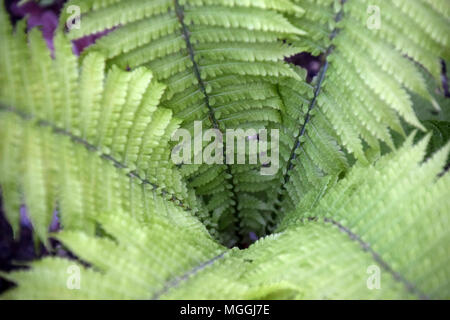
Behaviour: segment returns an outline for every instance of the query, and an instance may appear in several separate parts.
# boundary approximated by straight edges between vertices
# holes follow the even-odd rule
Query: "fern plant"
[[[403,1],[383,2],[333,1],[225,1],[139,1],[136,7],[124,1],[102,2],[91,1],[69,2],[81,7],[83,27],[69,32],[69,38],[74,39],[93,33],[120,26],[89,49],[104,53],[111,64],[116,64],[125,69],[145,65],[155,71],[159,80],[169,84],[161,105],[173,110],[176,117],[183,120],[183,126],[191,128],[194,120],[208,120],[213,128],[254,127],[281,128],[281,170],[274,176],[262,176],[256,166],[206,166],[182,168],[189,184],[206,203],[210,218],[204,221],[213,232],[217,225],[222,241],[233,244],[237,239],[225,239],[238,228],[245,239],[251,231],[261,236],[272,230],[281,211],[288,211],[301,201],[302,196],[312,189],[323,190],[331,182],[330,178],[346,171],[348,164],[338,145],[342,146],[357,159],[366,161],[363,142],[377,150],[380,141],[394,148],[389,129],[404,134],[398,115],[414,126],[424,129],[414,114],[407,90],[416,93],[440,108],[428,91],[417,66],[402,55],[407,55],[427,68],[436,79],[440,77],[440,58],[449,59],[448,14],[445,3],[437,2],[427,5],[422,0],[410,6]],[[314,87],[305,84],[305,75],[279,60],[301,50],[323,55],[324,65]],[[377,5],[383,14],[381,30],[368,30],[366,10],[369,5]],[[425,24],[430,24],[422,31],[411,37],[409,30],[422,28]],[[139,14],[125,14],[138,8]],[[316,173],[305,178],[304,172]],[[320,115],[315,114],[317,104]],[[334,84],[327,88],[326,82]]]
[[[345,1],[323,0],[145,0],[137,1],[73,0],[66,4],[81,7],[81,29],[63,30],[68,14],[62,10],[60,27],[55,36],[55,51],[52,57],[37,29],[25,34],[25,20],[12,28],[3,7],[0,11],[0,70],[0,182],[5,212],[17,236],[19,232],[19,208],[25,204],[39,241],[48,246],[48,237],[55,238],[75,254],[77,260],[49,257],[32,263],[30,269],[0,274],[18,285],[2,296],[6,298],[168,299],[369,298],[449,298],[449,178],[445,169],[448,157],[448,101],[437,96],[434,89],[439,86],[441,61],[449,60],[450,6],[442,0]],[[220,131],[233,128],[267,128],[280,130],[280,170],[273,176],[260,175],[260,165],[215,164],[174,165],[170,158],[172,133],[179,127],[193,131],[195,120]],[[306,81],[306,71],[285,62],[283,58],[302,51],[322,56],[322,70],[311,84]],[[113,28],[78,58],[72,54],[70,40]],[[366,271],[373,267],[382,269],[382,290],[369,290]],[[367,6],[376,6],[382,14],[381,26],[372,30],[367,27]],[[81,287],[73,291],[68,284],[68,269],[80,271]],[[62,224],[62,232],[47,234],[55,211]],[[230,246],[249,242],[252,233],[263,238],[244,251]],[[439,122],[425,122],[430,107],[439,114]]]

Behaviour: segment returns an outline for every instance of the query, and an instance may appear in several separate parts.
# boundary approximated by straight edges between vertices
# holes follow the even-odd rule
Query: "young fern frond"
[[[315,96],[299,96],[300,89],[291,90],[305,85],[289,85],[287,89],[281,89],[287,110],[301,110],[301,105],[306,106],[305,98],[310,99],[309,110],[305,110],[301,116],[297,116],[297,124],[287,126],[291,131],[298,131],[287,163],[281,188],[287,190],[277,199],[282,201],[281,208],[286,209],[301,203],[303,196],[321,195],[328,187],[328,183],[336,180],[336,176],[346,170],[346,161],[336,145],[343,146],[347,152],[360,161],[367,162],[380,150],[380,142],[392,149],[396,148],[391,135],[392,131],[405,135],[401,119],[421,130],[426,130],[414,113],[411,95],[419,96],[439,110],[439,106],[432,94],[436,86],[436,82],[428,88],[418,63],[424,66],[436,79],[440,78],[440,58],[449,60],[450,47],[446,30],[450,22],[445,12],[439,13],[434,5],[421,0],[373,1],[294,0],[305,9],[307,13],[301,17],[289,16],[289,21],[297,27],[307,25],[309,33],[293,44],[313,54],[322,54],[324,63],[314,86]],[[371,21],[372,16],[368,12],[369,6],[380,9],[380,20]],[[436,17],[426,28],[422,28],[428,16]],[[422,31],[414,33],[414,39],[404,42],[411,37],[411,29]],[[415,11],[419,6],[423,11]]]
[[[95,233],[95,215],[122,210],[142,222],[149,221],[153,215],[167,217],[175,225],[181,225],[189,229],[206,231],[196,218],[169,195],[163,192],[152,183],[135,174],[107,154],[103,154],[92,145],[46,122],[24,117],[9,109],[2,109],[0,119],[2,125],[0,146],[2,154],[9,155],[1,159],[2,174],[1,180],[3,200],[5,204],[5,211],[16,233],[19,226],[19,206],[25,204],[32,223],[41,241],[46,242],[48,237],[48,229],[52,219],[54,210],[57,210],[62,227],[66,230],[83,230],[90,235]]]
[[[47,230],[55,209],[60,213],[64,227],[94,230],[92,224],[84,221],[82,217],[110,210],[117,207],[128,208],[143,214],[143,196],[152,195],[148,201],[160,201],[167,198],[183,210],[192,209],[193,214],[201,209],[194,197],[190,194],[170,159],[169,139],[172,133],[179,125],[179,121],[173,118],[170,110],[157,107],[165,89],[163,85],[152,79],[154,75],[143,67],[130,72],[126,72],[114,67],[105,74],[103,57],[97,53],[88,54],[80,66],[71,51],[70,43],[59,33],[55,39],[55,59],[52,58],[39,32],[35,29],[30,32],[28,42],[20,25],[13,36],[7,17],[2,8],[1,13],[2,38],[8,46],[1,46],[1,70],[10,70],[1,81],[0,103],[1,141],[2,156],[0,160],[2,169],[0,177],[6,210],[16,232],[19,225],[19,215],[18,206],[24,202],[41,240],[45,242]],[[33,61],[28,72],[18,72],[21,61]],[[102,166],[109,162],[110,169],[103,171]],[[24,177],[17,179],[22,171]]]

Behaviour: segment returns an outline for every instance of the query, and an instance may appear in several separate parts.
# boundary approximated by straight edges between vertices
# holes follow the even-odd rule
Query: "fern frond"
[[[380,159],[373,167],[358,166],[351,170],[347,178],[332,187],[315,208],[306,211],[300,210],[291,213],[285,222],[287,227],[259,241],[247,250],[231,253],[212,267],[196,275],[163,297],[173,299],[188,297],[195,299],[233,298],[254,299],[276,298],[283,299],[346,299],[359,297],[363,299],[448,298],[448,285],[450,278],[448,263],[448,221],[449,203],[445,199],[450,181],[448,172],[438,178],[450,150],[448,144],[426,162],[422,162],[428,139],[412,147],[412,135],[401,150]],[[374,267],[381,271],[381,289],[371,291],[368,285],[368,272]],[[215,281],[222,282],[224,291],[206,290],[207,284]]]
[[[242,233],[256,232],[259,237],[272,231],[284,213],[301,204],[306,200],[305,196],[309,193],[323,194],[323,181],[330,181],[330,177],[336,177],[346,171],[349,166],[347,157],[340,148],[341,138],[345,133],[334,129],[324,110],[315,105],[321,102],[317,98],[319,92],[304,80],[286,79],[278,84],[278,91],[284,106],[281,123],[278,127],[280,131],[280,170],[272,177],[261,177],[258,169],[253,171],[252,182],[248,184],[240,183],[239,187],[266,202],[265,219],[260,220],[257,229],[254,224],[246,226],[244,221],[254,221],[253,216],[258,217],[262,215],[257,206],[252,212],[248,211],[242,214],[241,219],[244,223]],[[303,70],[297,69],[298,78],[306,79],[306,74]]]
[[[162,99],[162,106],[173,110],[175,117],[182,119],[181,126],[192,130],[194,120],[204,120],[204,128],[233,128],[245,125],[270,126],[281,121],[282,100],[264,101],[264,93],[257,88],[272,86],[272,91],[276,89],[273,83],[277,77],[298,77],[282,60],[299,51],[295,47],[281,43],[280,39],[302,36],[304,32],[299,28],[293,27],[283,15],[288,13],[297,17],[303,15],[303,9],[289,1],[262,0],[258,1],[221,1],[142,1],[134,2],[116,1],[108,3],[100,3],[96,6],[92,3],[84,4],[82,8],[84,27],[67,34],[73,39],[112,27],[121,26],[101,39],[87,51],[100,51],[108,58],[108,64],[115,64],[124,69],[129,67],[133,69],[142,65],[150,66],[158,80],[167,84],[167,90]],[[216,208],[209,206],[213,210],[210,215],[214,221],[222,215],[237,222],[238,213],[236,207],[237,200],[234,170],[226,165],[224,174],[217,174],[214,181],[210,181],[209,193],[203,188],[195,191],[208,202],[223,205]],[[215,195],[227,189],[228,201],[218,200]],[[185,179],[198,180],[203,170],[189,174]],[[223,222],[219,229],[224,229],[228,222]],[[222,80],[233,79],[226,85]],[[228,108],[229,102],[234,102],[233,107]],[[74,1],[68,5],[79,3]],[[256,92],[262,92],[258,97]]]
[[[419,96],[438,110],[439,106],[432,94],[434,88],[427,86],[418,63],[423,64],[435,78],[440,78],[440,57],[444,58],[449,50],[445,31],[449,24],[448,17],[436,11],[431,4],[418,0],[388,2],[384,1],[340,1],[296,0],[307,12],[302,18],[288,17],[290,22],[297,26],[310,25],[311,33],[293,43],[297,46],[315,54],[322,54],[324,62],[320,73],[315,82],[315,95],[294,95],[287,89],[282,89],[285,103],[288,107],[288,115],[293,117],[288,126],[297,130],[297,137],[291,145],[287,144],[284,159],[291,149],[291,157],[287,163],[285,176],[290,182],[280,189],[285,189],[277,199],[290,202],[292,206],[284,204],[279,207],[290,207],[301,204],[305,196],[320,193],[322,177],[343,174],[346,169],[346,161],[338,146],[343,146],[349,154],[362,162],[366,162],[386,144],[390,149],[395,149],[392,131],[404,135],[402,120],[419,129],[426,130],[414,112],[411,96]],[[376,26],[369,25],[369,6],[381,10],[380,24]],[[309,110],[300,115],[292,110],[309,104],[304,100],[310,100]],[[312,130],[317,121],[327,125],[319,130]],[[414,33],[415,41],[404,41],[411,36],[411,29],[422,31]],[[423,24],[432,16],[437,19],[422,29]],[[316,132],[328,133],[328,137],[317,138]],[[423,9],[424,14],[417,12],[419,7]],[[343,163],[339,168],[332,164]],[[328,165],[323,160],[328,158]],[[327,153],[334,156],[327,157]]]
[[[449,202],[445,200],[450,183],[449,173],[440,174],[450,150],[449,143],[426,162],[422,162],[429,139],[425,139],[415,146],[411,135],[402,148],[381,158],[375,165],[367,166],[359,163],[309,211],[293,211],[287,219],[284,229],[257,242],[248,249],[242,250],[231,249],[226,251],[212,242],[207,236],[189,233],[167,222],[164,217],[154,216],[150,225],[137,223],[134,218],[120,213],[96,216],[97,221],[105,228],[107,236],[89,236],[81,232],[60,232],[54,236],[94,268],[84,268],[76,262],[58,258],[46,259],[32,264],[31,270],[15,272],[3,275],[20,285],[6,293],[6,298],[71,298],[200,299],[295,299],[382,298],[387,299],[448,298],[449,271],[448,222]],[[68,278],[67,270],[70,265],[80,267],[80,290],[71,290],[67,285]],[[367,274],[379,269],[381,279],[380,288],[372,291]],[[264,206],[255,199],[246,198],[247,203]],[[378,201],[383,197],[390,201]]]
[[[5,275],[9,280],[19,283],[19,287],[8,292],[3,298],[38,299],[149,299],[164,291],[171,281],[184,274],[185,270],[192,269],[204,262],[220,255],[225,250],[212,241],[207,234],[191,231],[174,226],[170,217],[158,217],[154,216],[150,219],[151,223],[142,223],[126,214],[118,212],[98,215],[95,218],[102,226],[109,237],[97,237],[77,231],[66,231],[56,234],[55,238],[63,242],[71,250],[80,253],[80,259],[94,264],[97,269],[87,268],[78,261],[63,260],[55,258],[45,258],[35,264],[29,273],[19,272]],[[71,287],[70,272],[79,272],[79,290]],[[35,288],[44,289],[40,294]]]
[[[348,159],[353,157],[363,162],[369,162],[371,157],[386,145],[391,149],[395,149],[392,131],[404,135],[402,120],[422,130],[426,130],[414,112],[411,94],[420,96],[439,110],[439,106],[431,93],[435,88],[428,88],[416,61],[426,67],[436,78],[440,77],[440,58],[445,57],[450,48],[447,43],[445,30],[449,23],[447,18],[419,0],[398,1],[390,5],[382,1],[374,3],[367,1],[298,0],[294,2],[305,9],[306,14],[300,17],[285,13],[290,22],[300,28],[305,27],[309,33],[305,36],[293,41],[294,45],[314,54],[322,54],[324,63],[312,89],[304,85],[305,75],[300,75],[301,81],[292,77],[279,83],[279,91],[284,103],[282,132],[280,152],[282,172],[276,176],[279,183],[267,184],[267,189],[255,187],[253,194],[264,192],[262,199],[270,199],[277,211],[300,205],[307,194],[319,194],[325,177],[343,175],[348,167]],[[425,34],[416,33],[417,39],[413,48],[396,39],[408,38],[411,29],[419,29],[432,16],[436,19],[426,27]],[[381,23],[378,29],[369,27],[367,7],[379,5],[381,12]],[[396,31],[395,39],[384,36],[382,32],[391,32]],[[425,14],[420,14],[416,8],[423,6]],[[403,56],[409,55],[414,61]],[[340,150],[342,146],[348,154]],[[253,229],[247,228],[244,233]],[[278,217],[283,214],[275,213]]]
[[[127,205],[130,195],[113,196],[113,192],[121,192],[139,184],[185,208],[198,209],[195,197],[189,195],[180,175],[171,162],[168,142],[172,133],[179,125],[179,121],[173,118],[170,110],[157,107],[166,87],[152,79],[152,73],[143,67],[129,73],[114,67],[105,74],[103,57],[97,53],[88,54],[79,68],[77,59],[72,55],[70,43],[59,33],[55,40],[55,59],[50,58],[50,53],[37,30],[32,30],[28,38],[29,50],[22,29],[17,29],[16,34],[6,33],[1,36],[12,46],[10,51],[1,51],[2,61],[9,61],[15,68],[22,61],[33,60],[32,72],[13,72],[2,78],[0,99],[1,107],[2,155],[0,161],[3,168],[0,179],[8,216],[16,231],[18,227],[18,203],[22,201],[26,204],[32,220],[41,240],[46,242],[46,233],[55,209],[61,211],[63,224],[69,228],[94,229],[82,217],[88,212],[101,212],[104,205],[110,209]],[[91,167],[86,159],[69,148],[75,143],[83,146],[99,159],[107,160],[121,171],[124,179],[135,180],[121,185],[124,189],[116,189],[118,176],[109,172],[94,174],[99,168]],[[58,149],[65,150],[61,155],[62,163],[57,158]],[[60,139],[56,136],[69,137],[72,143]],[[141,189],[133,187],[141,199]],[[18,178],[23,170],[23,180]],[[61,91],[58,84],[63,83]]]

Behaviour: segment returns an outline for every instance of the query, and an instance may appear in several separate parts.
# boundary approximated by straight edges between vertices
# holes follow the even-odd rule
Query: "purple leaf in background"
[[[309,82],[317,75],[322,65],[321,61],[321,57],[312,56],[311,54],[304,52],[293,56],[286,58],[286,62],[299,66],[307,70],[308,71],[308,75],[307,80]]]
[[[56,1],[56,4],[48,7],[41,7],[38,3],[34,2],[29,2],[19,6],[17,0],[11,4],[9,8],[12,14],[17,17],[27,17],[27,23],[28,31],[35,27],[41,27],[42,32],[48,48],[50,49],[52,53],[54,48],[53,44],[53,40],[54,32],[58,25],[58,13],[64,1]]]
[[[20,209],[20,221],[21,227],[24,227],[32,229],[32,223],[27,212],[26,206],[22,205]],[[55,232],[59,230],[60,230],[60,225],[59,221],[58,212],[55,210],[53,214],[52,220],[49,229],[50,232]]]
[[[73,41],[73,50],[74,54],[79,55],[84,51],[84,49],[93,44],[97,41],[96,40],[100,38],[117,28],[113,28],[95,34],[89,35],[79,39]]]
[[[251,232],[250,231],[249,236],[250,240],[253,242],[257,241],[259,238],[256,234],[257,233]]]
[[[54,4],[50,6],[42,6],[35,2],[29,2],[19,6],[18,4],[19,0],[16,0],[9,4],[9,9],[14,21],[26,17],[28,18],[27,25],[28,31],[36,27],[40,27],[48,47],[53,55],[54,47],[53,40],[54,34],[59,22],[59,14],[66,0],[56,0]],[[95,34],[86,36],[82,38],[73,41],[73,50],[74,54],[79,55],[82,53],[85,48],[95,43],[95,41],[115,29],[113,28]]]
[[[56,232],[60,230],[61,229],[60,222],[59,218],[58,211],[55,210],[53,214],[52,221],[49,230],[51,232]]]
[[[32,228],[32,224],[30,219],[27,213],[26,207],[23,204],[20,209],[20,223],[22,227]]]

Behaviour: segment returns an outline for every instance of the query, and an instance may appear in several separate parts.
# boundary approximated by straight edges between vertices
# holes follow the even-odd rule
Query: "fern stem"
[[[278,195],[277,208],[281,209],[280,205],[283,199],[284,191],[286,185],[289,181],[289,173],[295,166],[294,161],[297,157],[296,151],[301,148],[302,148],[301,139],[306,133],[306,125],[310,122],[311,118],[311,111],[315,108],[318,97],[320,95],[322,87],[329,65],[328,57],[331,55],[334,49],[334,45],[332,43],[327,49],[322,58],[323,64],[320,71],[318,81],[316,85],[313,98],[310,103],[302,125],[301,126],[297,135],[286,166],[286,170],[283,179],[284,184],[283,184],[281,192]],[[344,13],[343,6],[348,0],[341,0],[340,2],[342,7],[336,15],[335,18],[335,22],[337,23],[342,20]],[[339,28],[335,28],[331,33],[329,38],[332,40],[337,36],[339,32]]]
[[[0,103],[0,111],[12,113],[27,121],[33,122],[34,121],[37,126],[50,128],[54,133],[68,137],[75,143],[82,145],[89,151],[99,154],[100,158],[110,162],[118,169],[128,169],[127,165],[119,161],[112,156],[101,152],[100,148],[92,144],[80,137],[48,121],[40,119],[36,119],[34,115],[28,114],[14,108],[5,106]],[[139,180],[143,184],[151,186],[154,191],[160,189],[163,196],[168,196],[170,201],[175,203],[186,211],[191,211],[192,209],[188,206],[184,204],[184,202],[175,195],[168,192],[157,185],[142,177],[135,171],[129,171],[126,176]]]
[[[181,26],[182,35],[186,43],[186,47],[191,61],[193,65],[194,73],[198,83],[200,89],[204,96],[205,103],[208,109],[209,114],[208,118],[215,129],[220,130],[220,127],[215,114],[214,110],[211,105],[209,96],[207,92],[205,84],[201,76],[200,68],[195,58],[195,51],[191,42],[190,36],[190,32],[184,20],[184,9],[182,5],[180,5],[179,0],[174,0],[175,9],[177,17]],[[233,208],[235,214],[238,218],[238,198],[236,193],[235,186],[232,173],[231,166],[227,164],[227,173],[231,176],[230,181],[231,185],[232,199],[234,203]],[[225,145],[223,146],[224,150],[223,154],[224,156],[224,161],[226,158]],[[236,235],[239,240],[240,236],[235,227]],[[234,221],[235,223],[238,221]]]
[[[361,237],[340,223],[330,218],[323,218],[324,223],[328,223],[333,225],[337,227],[340,231],[348,235],[351,240],[357,242],[364,251],[370,253],[377,264],[378,264],[386,271],[391,274],[394,279],[399,282],[403,284],[408,292],[417,296],[423,300],[429,300],[429,297],[419,290],[413,283],[409,282],[406,278],[396,271],[371,247],[369,243],[365,242]],[[313,222],[318,222],[320,218],[316,217],[308,217],[307,220]]]
[[[207,107],[209,111],[209,118],[212,124],[215,129],[219,129],[219,125],[217,120],[213,109],[211,106],[209,97],[206,90],[206,87],[202,78],[201,77],[200,69],[195,59],[195,53],[194,49],[190,40],[190,32],[184,21],[184,8],[180,5],[178,0],[174,0],[175,8],[177,16],[181,26],[183,37],[186,43],[187,50],[191,61],[193,65],[193,69],[201,91],[203,93],[205,102]]]
[[[326,61],[320,73],[318,83],[315,89],[314,96],[309,105],[308,110],[304,119],[303,125],[301,126],[299,131],[296,137],[294,147],[292,148],[290,156],[287,164],[287,168],[286,172],[284,176],[284,181],[286,184],[289,180],[288,172],[295,166],[293,162],[297,156],[296,152],[301,146],[300,138],[304,136],[306,131],[306,127],[311,119],[311,112],[314,108],[316,104],[317,99],[321,91],[321,89],[325,75],[328,69],[328,61]]]
[[[225,251],[209,260],[193,268],[189,271],[180,276],[175,278],[167,284],[165,285],[163,289],[158,292],[154,294],[151,300],[157,300],[172,289],[178,287],[182,282],[187,280],[193,276],[207,267],[213,264],[218,260],[223,258],[228,251]]]

